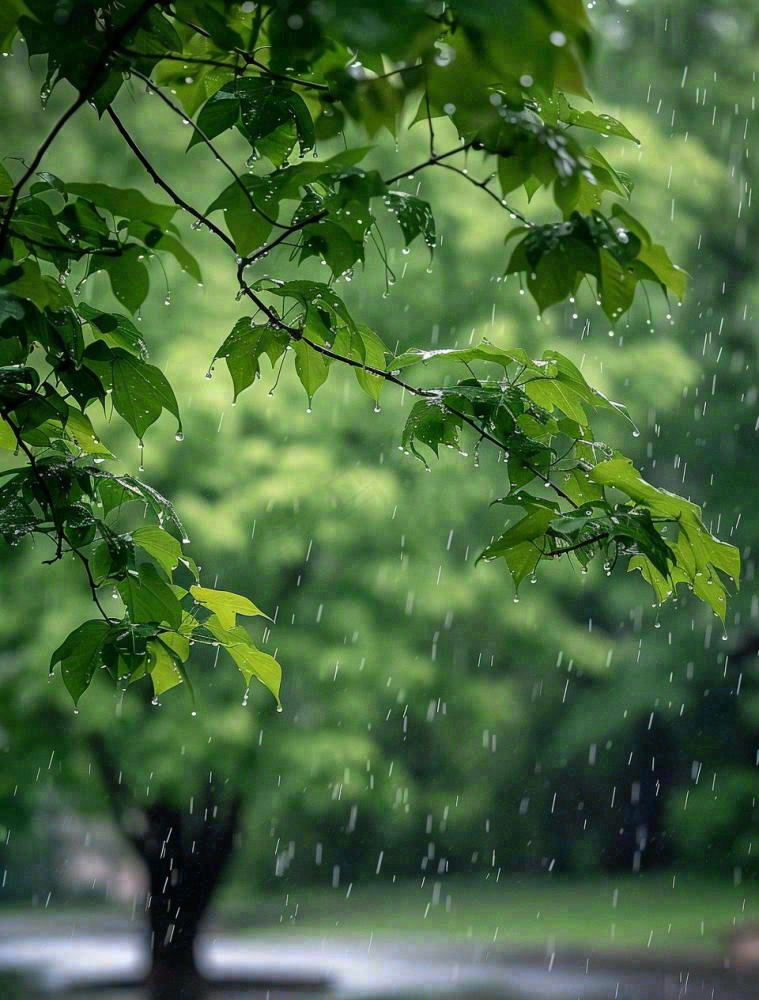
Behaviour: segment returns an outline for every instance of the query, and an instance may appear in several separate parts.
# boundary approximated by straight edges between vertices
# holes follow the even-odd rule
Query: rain
[[[511,0],[501,3],[399,0],[382,8],[368,0],[162,3],[14,0],[0,14],[0,348],[0,549],[0,996],[15,1000],[283,1000],[296,994],[320,1000],[746,1000],[755,996],[759,954],[759,600],[755,588],[758,269],[753,205],[759,16],[753,0]]]

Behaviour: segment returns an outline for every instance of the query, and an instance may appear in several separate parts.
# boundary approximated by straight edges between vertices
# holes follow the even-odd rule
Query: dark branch
[[[555,549],[546,551],[541,554],[545,557],[557,557],[593,545],[610,537],[609,532],[602,532],[571,545],[565,546],[561,546]]]
[[[245,282],[244,271],[249,264],[263,256],[297,230],[323,216],[323,212],[292,226],[286,227],[279,238],[261,249],[250,257],[239,261],[237,275],[241,292],[248,297],[275,327],[287,333],[294,340],[302,340],[312,349],[323,356],[351,367],[361,369],[401,388],[417,397],[437,400],[449,412],[473,429],[480,437],[502,450],[508,450],[506,445],[483,427],[475,419],[446,403],[436,390],[422,389],[395,376],[392,372],[372,366],[342,355],[305,337],[302,330],[283,321]],[[108,112],[115,125],[153,180],[179,205],[223,240],[227,246],[235,250],[234,243],[201,213],[194,209],[162,179],[138,147],[114,111],[109,108]],[[576,509],[577,505],[561,488],[539,470],[525,463],[526,467],[547,486]],[[431,158],[423,164],[388,180],[388,184],[415,171],[468,148],[471,144],[465,145]]]
[[[107,113],[131,150],[150,176],[154,183],[158,186],[181,208],[193,217],[199,223],[205,226],[236,254],[236,248],[232,239],[204,215],[195,209],[187,202],[171,187],[163,180],[143,153],[114,110],[109,107]]]
[[[217,159],[232,177],[234,182],[240,189],[253,210],[272,226],[287,230],[287,227],[268,215],[264,210],[257,205],[250,192],[245,186],[241,178],[230,164],[222,155],[200,127],[195,122],[190,122],[193,128]],[[166,96],[147,76],[132,67],[131,72],[145,83],[159,98],[162,102],[184,121],[189,121],[185,113]]]
[[[288,82],[305,88],[323,92],[330,92],[327,85],[304,80],[285,74],[281,74],[274,71],[244,50],[237,47],[229,49],[242,59],[245,63],[256,67],[272,79],[282,82]],[[204,37],[211,39],[211,35],[203,28],[193,23],[175,15],[175,19]]]
[[[453,149],[440,154],[432,155],[426,160],[395,175],[385,180],[385,184],[389,186],[407,177],[411,176],[428,167],[437,164],[441,161],[459,153],[465,152],[473,147],[473,142],[469,141]]]
[[[524,215],[512,207],[494,191],[489,188],[490,178],[480,181],[470,175],[464,170],[452,164],[441,162],[438,157],[432,165],[451,170],[468,181],[476,187],[482,190],[494,200],[500,207],[504,209],[513,217],[519,220],[529,227],[534,225]]]

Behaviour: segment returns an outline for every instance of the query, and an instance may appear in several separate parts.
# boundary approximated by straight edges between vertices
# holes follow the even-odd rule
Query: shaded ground
[[[513,952],[477,943],[382,938],[363,941],[330,936],[263,939],[211,933],[201,941],[199,964],[209,977],[224,977],[239,981],[252,977],[259,985],[259,996],[277,1000],[304,994],[293,989],[265,990],[267,982],[324,980],[324,986],[307,994],[320,1000],[327,997],[409,1000],[420,996],[485,1000],[693,1000],[757,1000],[756,981],[704,960],[573,952]],[[139,989],[104,988],[95,984],[133,981],[147,967],[147,950],[141,933],[132,925],[113,919],[48,915],[40,918],[0,918],[0,969],[25,971],[46,991],[67,991],[78,1000],[145,1000]],[[252,995],[240,986],[226,986],[214,992],[214,1000],[232,1000]]]

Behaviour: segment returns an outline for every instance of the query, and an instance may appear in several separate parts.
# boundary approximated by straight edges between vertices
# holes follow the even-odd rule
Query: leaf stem
[[[566,546],[561,546],[552,550],[549,550],[542,553],[543,557],[558,557],[563,555],[597,543],[610,537],[608,532],[602,532],[576,543]]]

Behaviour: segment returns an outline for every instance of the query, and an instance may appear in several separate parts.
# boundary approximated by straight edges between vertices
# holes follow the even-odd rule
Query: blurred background
[[[235,300],[234,269],[206,235],[177,220],[203,267],[203,285],[153,262],[153,291],[140,320],[152,357],[170,376],[182,406],[186,439],[178,444],[170,420],[160,421],[145,438],[144,479],[176,501],[206,579],[252,597],[276,622],[259,640],[284,664],[281,716],[262,688],[244,702],[239,673],[204,649],[195,655],[196,707],[179,687],[155,705],[136,691],[123,698],[94,683],[75,714],[59,678],[47,681],[48,654],[88,612],[88,595],[72,567],[48,570],[28,545],[4,551],[0,590],[0,916],[90,912],[141,920],[146,881],[135,854],[117,831],[94,746],[104,744],[135,801],[192,810],[206,785],[244,800],[234,859],[214,904],[213,921],[251,935],[439,936],[528,945],[723,956],[737,930],[759,920],[759,672],[755,655],[733,656],[759,629],[754,553],[759,537],[757,497],[759,222],[751,191],[759,169],[755,109],[759,19],[754,0],[607,0],[589,5],[599,30],[591,88],[601,109],[621,117],[642,145],[603,140],[605,156],[635,178],[634,211],[692,277],[685,304],[641,300],[613,334],[589,295],[538,318],[533,302],[504,280],[503,224],[476,190],[447,171],[428,171],[407,186],[433,201],[441,243],[430,271],[425,247],[403,256],[394,233],[390,261],[399,278],[386,298],[378,265],[337,289],[390,346],[454,346],[487,337],[500,345],[563,350],[606,394],[626,402],[642,433],[635,440],[624,423],[601,424],[598,434],[631,454],[648,479],[703,503],[706,523],[740,547],[745,566],[741,591],[730,601],[727,642],[716,619],[687,595],[658,612],[638,575],[554,565],[515,596],[503,570],[473,560],[500,525],[498,465],[449,452],[428,471],[398,448],[407,401],[388,386],[377,414],[349,374],[335,370],[310,412],[292,372],[269,372],[234,404],[225,365],[204,378],[214,351],[246,309]],[[167,178],[202,209],[227,182],[196,149],[185,156],[186,135],[136,83],[119,110]],[[134,186],[159,199],[110,126],[87,108],[54,147],[47,166],[65,177]],[[19,51],[1,62],[0,128],[23,157],[35,149],[63,95],[39,114],[38,86]],[[392,173],[423,157],[427,135],[422,127],[382,137],[366,162]],[[100,430],[129,471],[136,472],[140,453],[116,421]],[[111,301],[100,274],[81,291],[86,301]],[[549,210],[536,198],[531,214]]]

